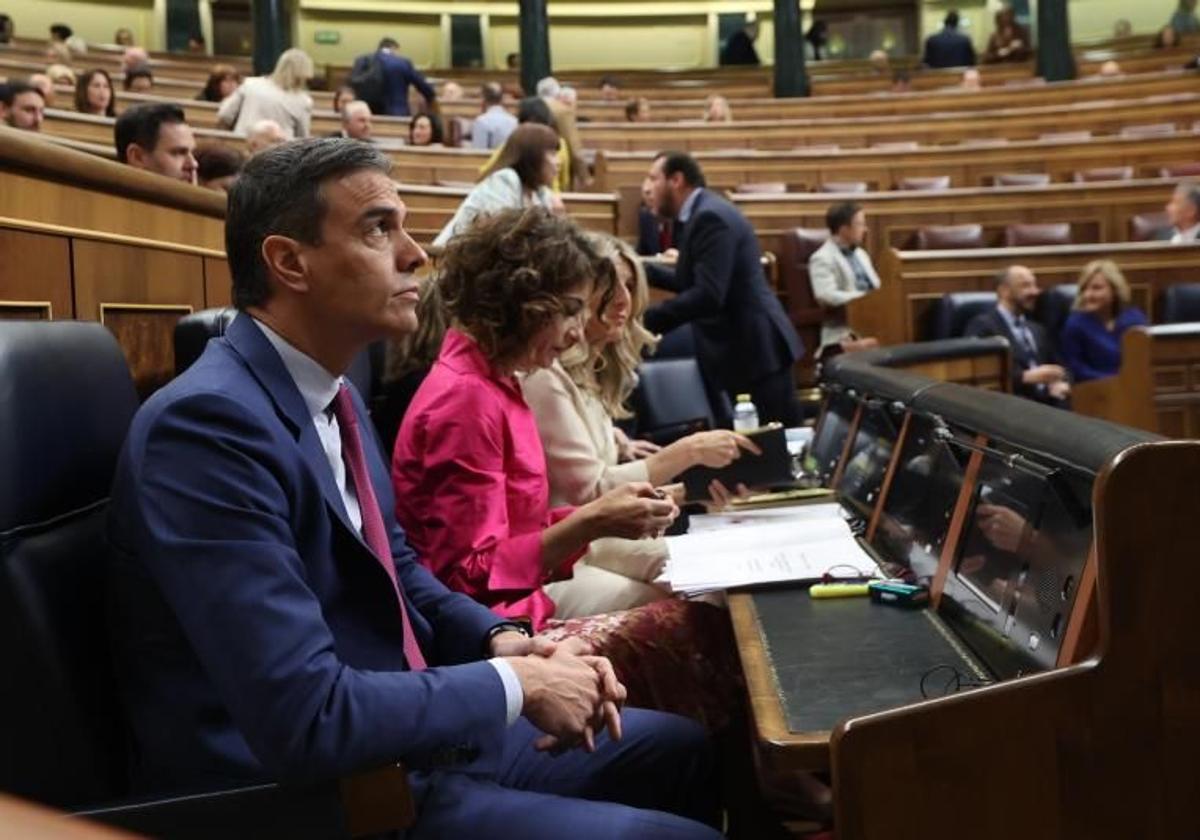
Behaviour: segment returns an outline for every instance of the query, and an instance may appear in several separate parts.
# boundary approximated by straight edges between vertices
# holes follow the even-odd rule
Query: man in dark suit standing
[[[969,37],[958,31],[959,15],[957,11],[952,10],[945,16],[943,29],[927,38],[924,46],[923,65],[932,68],[945,68],[975,65],[977,60],[974,47]]]
[[[779,421],[791,426],[802,423],[802,410],[795,394],[792,365],[803,353],[801,342],[774,292],[769,288],[761,264],[761,252],[753,228],[737,208],[706,188],[701,167],[689,154],[666,151],[655,158],[649,173],[651,208],[659,217],[675,219],[674,237],[678,255],[675,267],[647,264],[648,278],[653,285],[678,294],[646,311],[645,324],[652,332],[663,333],[685,324],[693,325],[700,368],[707,382],[734,397],[740,393],[750,393],[761,422]]]
[[[380,42],[376,53],[356,57],[351,73],[352,80],[371,76],[368,72],[372,62],[378,62],[382,79],[382,90],[377,91],[362,88],[354,84],[357,97],[368,102],[373,112],[394,116],[410,116],[408,94],[410,85],[415,86],[431,109],[435,106],[436,92],[410,60],[397,54],[400,45],[394,38],[384,37]]]
[[[1040,291],[1034,273],[1024,266],[1015,265],[1002,270],[996,277],[997,305],[993,310],[977,315],[968,323],[965,334],[971,337],[1004,337],[1010,343],[1012,364],[1011,372],[1013,393],[1052,405],[1065,406],[1071,390],[1065,368],[1058,364],[1044,328],[1030,318]]]
[[[416,329],[417,270],[427,259],[403,228],[404,214],[385,154],[366,144],[340,139],[300,140],[262,152],[248,164],[230,194],[225,239],[239,315],[193,366],[145,403],[135,417],[115,475],[110,525],[114,660],[130,720],[139,787],[167,791],[260,780],[328,780],[387,763],[405,763],[418,813],[407,838],[477,837],[502,831],[523,838],[574,838],[663,837],[717,840],[719,834],[689,817],[713,817],[710,754],[700,726],[672,715],[617,707],[625,693],[606,659],[589,655],[579,643],[529,638],[519,626],[445,587],[419,563],[395,520],[392,486],[361,398],[342,375],[370,342]]]
[[[757,66],[761,63],[754,44],[758,36],[758,21],[749,21],[729,38],[720,59],[721,65],[746,66]]]

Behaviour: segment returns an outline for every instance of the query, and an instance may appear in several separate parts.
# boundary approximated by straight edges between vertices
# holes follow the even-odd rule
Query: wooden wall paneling
[[[44,234],[4,227],[0,220],[0,318],[37,319],[69,319],[75,316],[72,295],[72,274],[70,241],[68,237]]]
[[[205,279],[203,259],[200,255],[127,244],[77,240],[74,248],[75,300],[77,317],[102,322],[113,332],[126,355],[139,394],[144,398],[174,376],[173,330],[178,317],[205,307]]]
[[[212,308],[232,305],[232,278],[227,260],[213,257],[203,257],[204,285],[204,302],[205,308]]]

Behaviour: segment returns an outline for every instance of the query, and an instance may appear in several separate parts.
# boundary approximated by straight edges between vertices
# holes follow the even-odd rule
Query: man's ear
[[[130,143],[126,148],[126,160],[128,164],[140,168],[147,168],[147,160],[150,154],[142,147],[136,143]]]
[[[298,293],[307,292],[309,288],[306,262],[299,242],[292,238],[280,235],[269,235],[262,241],[261,254],[273,278],[287,288]]]

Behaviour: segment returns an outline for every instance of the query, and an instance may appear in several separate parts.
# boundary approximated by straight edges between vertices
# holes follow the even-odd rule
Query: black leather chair
[[[128,738],[111,668],[105,615],[107,502],[117,457],[138,401],[122,351],[110,333],[99,323],[75,321],[45,322],[0,321],[0,662],[8,675],[0,700],[0,790],[142,834],[172,838],[231,837],[336,837],[403,827],[411,816],[402,769],[390,767],[390,796],[401,805],[380,823],[343,809],[338,783],[293,789],[269,784],[153,800],[131,798],[128,783]],[[360,781],[341,781],[361,796]]]
[[[996,306],[997,298],[995,292],[959,292],[944,295],[934,309],[929,338],[934,339],[942,339],[962,337],[970,320],[976,315],[987,311]]]
[[[693,358],[655,358],[643,362],[638,371],[640,380],[631,397],[631,404],[637,418],[636,435],[664,445],[693,432],[714,428],[715,423],[712,406],[697,361]]]
[[[1033,318],[1044,326],[1052,343],[1057,346],[1062,329],[1072,309],[1078,290],[1077,284],[1062,284],[1046,288],[1038,297]]]
[[[184,316],[177,322],[174,333],[175,371],[178,376],[199,358],[210,339],[223,335],[237,315],[237,310],[231,307],[205,309]],[[385,347],[383,342],[378,342],[356,357],[345,376],[354,383],[369,408],[373,408],[374,401],[379,394],[384,365]]]
[[[1159,313],[1160,318],[1163,323],[1181,323],[1200,322],[1200,283],[1186,283],[1169,286],[1163,293]]]

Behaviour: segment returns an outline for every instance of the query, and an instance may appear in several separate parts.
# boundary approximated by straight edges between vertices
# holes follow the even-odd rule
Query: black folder
[[[688,499],[700,500],[709,498],[708,484],[715,479],[720,481],[732,492],[740,482],[748,487],[768,487],[793,484],[794,480],[791,457],[788,451],[785,428],[779,424],[773,424],[745,433],[763,452],[759,456],[742,449],[740,457],[727,466],[719,469],[701,466],[693,467],[681,475]]]

